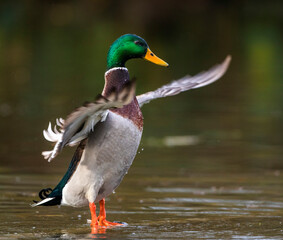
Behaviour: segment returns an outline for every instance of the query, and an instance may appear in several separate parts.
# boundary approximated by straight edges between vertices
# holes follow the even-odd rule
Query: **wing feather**
[[[55,142],[54,148],[50,151],[45,151],[41,153],[49,162],[57,156],[58,154],[66,145],[73,146],[77,144],[84,139],[87,138],[89,133],[94,130],[95,125],[99,122],[102,122],[106,120],[108,114],[108,110],[112,108],[120,108],[131,103],[135,95],[135,82],[131,81],[131,82],[126,83],[124,87],[118,93],[114,88],[106,98],[99,94],[94,102],[87,103],[80,107],[76,109],[64,120],[61,118],[56,120],[57,125],[59,128],[59,132],[57,129],[56,124],[53,131],[50,122],[48,128],[48,129],[43,131],[45,139],[51,142]]]
[[[205,86],[214,82],[223,76],[227,70],[231,60],[231,56],[227,56],[223,63],[220,64],[213,67],[207,71],[198,74],[194,76],[186,76],[178,80],[172,82],[157,89],[158,90],[148,92],[144,94],[137,96],[138,104],[139,102],[140,107],[154,99],[170,96],[176,95],[184,91]]]

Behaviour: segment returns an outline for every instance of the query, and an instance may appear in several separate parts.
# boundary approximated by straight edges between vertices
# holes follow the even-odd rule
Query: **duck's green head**
[[[149,61],[162,66],[169,66],[166,62],[159,58],[154,54],[151,51],[148,46],[148,45],[145,40],[138,36],[133,34],[127,34],[118,38],[111,46],[108,53],[107,60],[107,69],[110,69],[114,67],[124,67],[127,60],[134,58],[142,58]]]

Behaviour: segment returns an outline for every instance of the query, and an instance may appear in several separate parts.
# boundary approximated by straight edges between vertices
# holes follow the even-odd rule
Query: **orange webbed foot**
[[[98,226],[102,227],[106,227],[121,226],[125,224],[120,223],[107,221],[106,218],[105,201],[105,199],[101,199],[103,200],[99,201],[100,207],[100,212],[98,218]]]
[[[123,223],[113,222],[107,221],[105,217],[101,216],[99,216],[98,219],[98,226],[101,227],[107,227],[120,226],[124,225]]]
[[[91,214],[91,224],[90,224],[92,231],[92,233],[97,233],[97,231],[101,231],[98,229],[103,229],[112,227],[121,226],[125,225],[125,223],[111,222],[106,220],[105,200],[106,199],[103,199],[99,202],[100,206],[100,212],[98,217],[96,214],[96,207],[95,203],[89,203],[89,206]]]

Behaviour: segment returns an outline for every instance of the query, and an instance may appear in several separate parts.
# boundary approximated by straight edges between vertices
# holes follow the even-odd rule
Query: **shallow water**
[[[283,239],[283,137],[282,81],[283,43],[281,3],[249,1],[201,1],[184,5],[178,0],[173,7],[170,1],[152,1],[151,6],[142,1],[133,1],[116,5],[97,3],[93,5],[88,1],[77,3],[46,4],[32,1],[15,4],[11,1],[1,1],[0,6],[0,69],[0,154],[0,239],[90,239],[94,238],[113,239]],[[233,58],[231,67],[223,78],[212,85],[170,98],[155,101],[143,107],[145,125],[141,146],[133,165],[116,192],[107,199],[106,206],[108,220],[127,222],[126,226],[109,229],[101,229],[92,235],[89,225],[90,214],[88,208],[50,207],[31,208],[30,203],[37,199],[39,190],[56,185],[66,170],[74,149],[68,148],[51,163],[47,163],[39,153],[52,147],[42,138],[42,130],[57,117],[64,117],[73,109],[86,100],[92,100],[102,89],[106,55],[109,46],[114,39],[125,32],[134,32],[145,37],[153,51],[171,65],[167,70],[135,59],[127,65],[132,77],[137,77],[137,92],[141,93],[157,88],[163,84],[188,74],[195,74],[223,60],[227,54],[231,54]],[[130,16],[124,12],[134,12]]]
[[[246,171],[230,173],[222,170],[217,171],[204,168],[200,171],[198,165],[191,168],[181,167],[177,164],[173,164],[176,159],[173,154],[189,150],[183,149],[158,149],[159,159],[155,159],[156,149],[148,147],[137,158],[135,164],[118,189],[107,201],[108,219],[126,222],[127,226],[103,230],[99,230],[97,234],[91,235],[88,220],[90,216],[88,208],[50,207],[30,208],[29,203],[36,198],[37,191],[43,187],[54,186],[61,176],[52,172],[45,174],[21,174],[7,173],[1,175],[0,224],[1,239],[17,239],[21,238],[32,239],[42,238],[49,239],[88,239],[95,238],[118,239],[238,239],[282,239],[283,231],[283,218],[282,175],[277,171],[271,171],[261,170],[257,172]],[[212,161],[208,156],[201,164],[205,166],[205,161]],[[166,165],[163,160],[173,162]],[[195,157],[201,160],[201,156]],[[155,166],[151,165],[153,160]]]

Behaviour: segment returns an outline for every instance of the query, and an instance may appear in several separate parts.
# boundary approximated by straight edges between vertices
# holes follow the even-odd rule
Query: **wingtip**
[[[230,63],[232,59],[232,57],[229,53],[229,55],[227,55],[224,61],[225,65],[227,65],[227,67]]]

